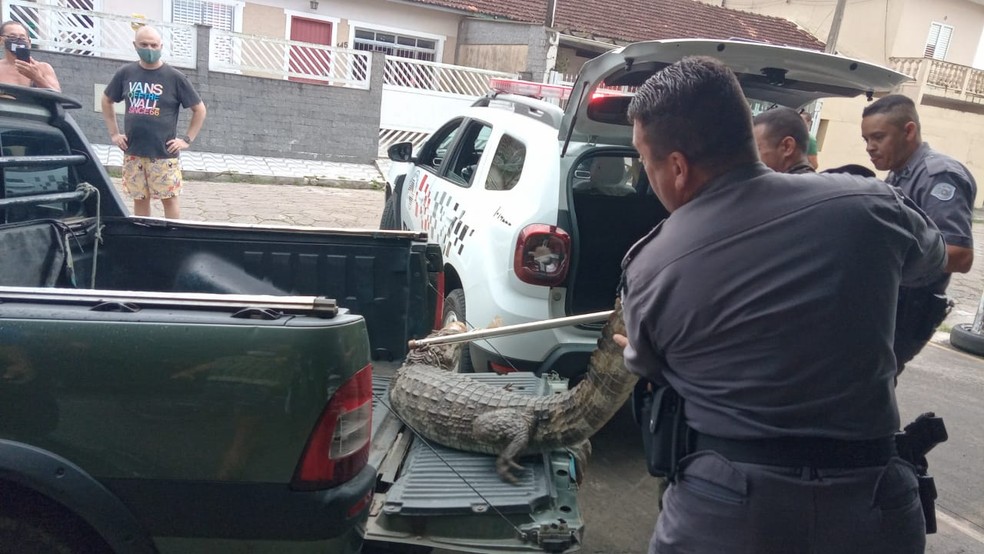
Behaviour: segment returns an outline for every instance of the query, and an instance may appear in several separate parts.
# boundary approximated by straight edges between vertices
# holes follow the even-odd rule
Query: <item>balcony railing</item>
[[[304,42],[236,33],[212,28],[210,34],[209,69],[214,71],[293,81],[366,89],[370,88],[369,82],[372,53]]]
[[[164,55],[169,63],[178,67],[191,68],[195,67],[197,44],[194,26],[145,21],[137,18],[39,3],[31,0],[4,0],[0,17],[3,21],[14,20],[23,24],[30,34],[33,47],[42,50],[131,61],[136,58],[133,45],[134,25],[141,23],[151,23],[161,32],[164,46]]]
[[[977,103],[984,101],[984,71],[978,70],[971,67],[928,58],[890,58],[890,65],[896,70],[913,78],[916,83],[907,86],[913,86],[917,87],[919,97],[925,94]]]

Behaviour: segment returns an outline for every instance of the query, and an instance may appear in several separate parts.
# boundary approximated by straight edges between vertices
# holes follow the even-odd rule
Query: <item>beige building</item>
[[[935,148],[964,162],[982,184],[978,191],[977,206],[984,205],[984,143],[984,72],[974,68],[984,29],[984,0],[847,0],[835,50],[841,54],[890,66],[913,77],[913,81],[899,90],[918,101],[924,137]],[[861,163],[870,167],[860,136],[860,115],[866,103],[864,99],[824,101],[817,130],[821,167],[831,167],[847,163]],[[836,3],[805,0],[787,0],[783,2],[764,2],[760,0],[701,0],[706,3],[786,18],[822,39],[828,38]]]

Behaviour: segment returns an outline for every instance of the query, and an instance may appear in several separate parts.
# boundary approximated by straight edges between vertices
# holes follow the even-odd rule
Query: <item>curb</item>
[[[353,180],[341,178],[332,178],[320,176],[305,176],[301,177],[262,175],[225,171],[217,172],[190,170],[183,170],[182,175],[185,180],[195,181],[235,183],[304,186],[318,186],[347,189],[374,190],[382,190],[383,186],[382,180],[378,181]],[[117,165],[103,165],[112,178],[120,178],[122,167]]]

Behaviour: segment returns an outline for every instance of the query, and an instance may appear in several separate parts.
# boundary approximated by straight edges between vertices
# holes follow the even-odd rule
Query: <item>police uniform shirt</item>
[[[973,203],[976,196],[976,182],[966,167],[956,160],[933,150],[924,142],[918,148],[900,171],[890,173],[885,181],[898,187],[920,207],[940,229],[947,244],[973,249],[972,231]],[[945,291],[949,278],[949,273],[937,276],[934,288],[939,292]]]
[[[772,172],[758,162],[712,180],[691,200],[630,249],[624,261],[623,305],[630,345],[624,352],[628,369],[660,383],[670,383],[687,401],[686,420],[697,431],[730,439],[804,436],[860,440],[888,436],[900,427],[894,392],[893,321],[899,282],[920,285],[945,265],[945,248],[939,232],[900,193],[876,180],[847,175],[790,175]]]

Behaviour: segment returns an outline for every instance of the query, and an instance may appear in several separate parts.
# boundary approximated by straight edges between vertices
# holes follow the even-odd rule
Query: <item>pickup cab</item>
[[[507,325],[611,310],[620,277],[620,262],[631,245],[669,214],[652,192],[631,141],[633,129],[625,114],[634,89],[660,69],[686,56],[703,55],[718,58],[735,72],[749,101],[759,108],[781,105],[797,108],[825,97],[851,97],[887,91],[909,78],[887,68],[833,54],[751,42],[688,39],[632,43],[586,61],[574,83],[565,108],[541,100],[495,91],[442,123],[415,153],[409,142],[389,148],[394,170],[388,175],[386,204],[380,228],[427,232],[444,254],[446,294],[444,320],[462,320],[474,327],[484,327],[497,319]],[[461,371],[532,371],[578,378],[599,336],[600,323],[566,327],[471,342],[460,363]]]

